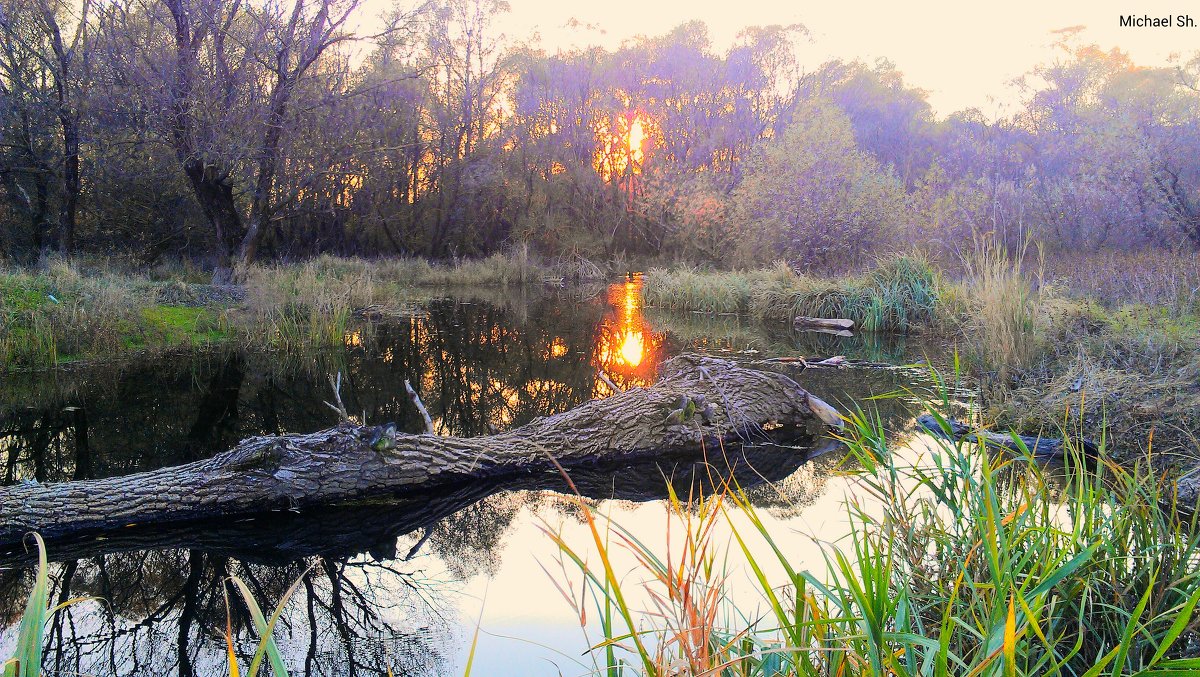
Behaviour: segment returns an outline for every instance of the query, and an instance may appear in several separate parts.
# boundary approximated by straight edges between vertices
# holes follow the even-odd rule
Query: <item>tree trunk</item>
[[[49,538],[140,524],[157,524],[219,516],[225,518],[280,508],[325,505],[407,490],[419,490],[474,478],[493,478],[546,469],[556,461],[565,467],[595,460],[645,457],[664,453],[717,452],[719,446],[769,439],[766,434],[815,437],[831,409],[783,374],[741,368],[731,362],[695,356],[681,356],[664,363],[661,378],[653,387],[633,389],[493,436],[466,438],[400,434],[389,449],[371,443],[377,429],[345,423],[316,433],[248,438],[233,449],[203,461],[122,477],[44,485],[30,482],[0,489],[0,542],[14,542],[33,530]]]
[[[263,238],[265,224],[272,214],[270,205],[280,158],[286,110],[291,97],[294,82],[291,77],[281,75],[272,93],[267,121],[259,154],[257,175],[246,232],[241,242],[238,254],[238,269],[243,274],[254,261]]]
[[[58,241],[60,251],[66,254],[74,253],[78,204],[81,186],[79,148],[80,142],[77,121],[70,112],[64,112],[61,117],[65,152],[63,164],[63,188],[64,192],[60,219]]]

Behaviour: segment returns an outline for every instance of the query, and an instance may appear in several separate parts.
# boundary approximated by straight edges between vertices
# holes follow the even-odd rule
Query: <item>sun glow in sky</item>
[[[802,23],[812,32],[812,42],[800,50],[802,65],[811,71],[828,58],[891,59],[913,85],[928,90],[935,110],[941,115],[972,106],[994,115],[1005,111],[989,97],[1006,104],[1017,98],[1007,84],[1036,64],[1053,58],[1057,29],[1085,25],[1081,40],[1126,50],[1141,65],[1163,65],[1171,53],[1200,50],[1200,28],[1148,29],[1119,28],[1118,19],[1122,13],[1164,15],[1190,12],[1200,21],[1200,6],[1187,2],[1155,0],[1013,0],[1003,3],[962,2],[958,0],[826,2],[765,0],[714,1],[656,0],[609,0],[584,3],[555,0],[510,0],[512,10],[496,22],[511,42],[523,41],[538,32],[541,46],[550,51],[591,44],[612,48],[638,35],[660,35],[691,19],[706,21],[714,46],[722,51],[734,42],[739,31],[748,26]]]

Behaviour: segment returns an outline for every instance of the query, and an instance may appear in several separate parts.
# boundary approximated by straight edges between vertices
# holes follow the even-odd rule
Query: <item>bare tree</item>
[[[13,183],[34,220],[35,239],[39,247],[48,205],[45,172],[53,171],[61,188],[60,212],[52,243],[60,252],[69,253],[74,250],[81,181],[80,169],[81,119],[80,109],[86,99],[87,79],[87,40],[90,0],[85,0],[79,8],[62,0],[14,0],[0,4],[0,35],[4,39],[0,53],[0,93],[16,111],[16,147],[27,164],[25,171],[34,175],[35,198]],[[49,159],[37,146],[36,108],[51,112],[57,121],[57,148]],[[64,25],[75,24],[69,35],[64,35]]]

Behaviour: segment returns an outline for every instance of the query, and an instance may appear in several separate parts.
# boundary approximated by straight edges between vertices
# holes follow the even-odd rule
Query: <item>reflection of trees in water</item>
[[[62,376],[61,388],[34,383],[28,401],[0,403],[0,460],[5,484],[27,478],[45,482],[125,474],[188,461],[215,453],[250,435],[311,431],[329,426],[327,372],[343,371],[345,403],[374,423],[393,420],[407,431],[423,426],[401,383],[411,379],[443,433],[481,435],[571,408],[601,392],[595,370],[602,365],[619,384],[642,384],[650,379],[659,360],[686,347],[741,350],[743,341],[809,354],[852,353],[837,346],[798,347],[786,327],[749,329],[737,318],[643,316],[621,285],[608,303],[573,303],[558,297],[533,298],[518,311],[487,303],[433,300],[422,315],[375,326],[358,347],[290,358],[260,354],[217,354],[147,361]],[[221,582],[228,575],[242,575],[267,607],[312,563],[317,563],[288,607],[281,641],[299,675],[379,674],[389,664],[400,674],[434,673],[444,664],[452,620],[442,619],[439,590],[413,580],[409,552],[433,553],[456,578],[495,573],[520,510],[541,516],[583,520],[577,501],[554,492],[565,489],[561,476],[544,474],[508,479],[504,485],[466,485],[437,494],[310,517],[273,514],[257,526],[232,524],[198,527],[191,533],[111,534],[110,540],[58,545],[73,560],[55,565],[55,596],[94,595],[109,601],[68,608],[52,626],[48,669],[96,674],[220,674],[225,616]],[[818,495],[836,454],[807,467],[801,450],[756,450],[701,466],[694,458],[604,464],[571,472],[588,505],[604,499],[644,501],[664,498],[668,480],[679,495],[712,488],[731,471],[758,506],[780,516],[792,515]],[[810,371],[794,374],[801,383],[832,403],[846,404],[913,385],[912,374],[901,371]],[[0,571],[0,620],[11,630],[31,581],[28,570]],[[889,426],[912,418],[911,401],[883,400],[873,403]],[[241,647],[252,651],[248,617],[233,596]]]
[[[517,315],[488,304],[435,300],[424,316],[379,326],[365,348],[315,355],[306,360],[251,353],[151,360],[65,375],[63,388],[25,388],[40,399],[6,405],[0,412],[0,461],[5,483],[25,478],[52,481],[126,474],[185,462],[226,449],[238,440],[255,434],[311,431],[332,425],[334,418],[321,402],[329,397],[325,374],[334,369],[346,373],[345,397],[352,412],[365,411],[370,422],[395,420],[407,430],[420,430],[420,416],[404,394],[403,379],[411,379],[444,432],[464,435],[485,434],[575,406],[591,397],[595,388],[594,368],[590,365],[593,331],[604,312],[601,306],[544,299],[532,302],[522,323]]]
[[[239,397],[244,379],[244,359],[236,355],[227,355],[216,361],[202,357],[196,365],[173,366],[168,362],[155,362],[124,368],[116,382],[101,378],[96,392],[79,392],[64,400],[52,400],[42,406],[11,409],[0,415],[0,448],[4,453],[4,483],[26,478],[44,482],[120,475],[188,462],[233,445],[240,439],[244,428],[238,421]]]
[[[222,584],[231,574],[242,578],[268,613],[300,574],[312,567],[283,614],[275,636],[294,675],[384,675],[389,667],[397,674],[440,674],[448,657],[446,645],[452,634],[436,591],[421,588],[409,574],[389,564],[357,559],[309,558],[280,566],[252,564],[190,549],[113,554],[57,564],[51,580],[54,598],[61,601],[82,595],[104,600],[76,604],[57,613],[49,629],[45,668],[49,674],[179,675],[185,677],[225,674],[224,641],[226,615]],[[231,618],[239,652],[248,658],[256,646],[251,617],[235,592],[230,591]],[[32,574],[26,571],[0,579],[0,595],[6,600],[22,600],[32,585]],[[6,620],[14,624],[20,609],[4,608]]]
[[[780,481],[763,483],[746,491],[747,500],[757,509],[765,510],[774,517],[782,520],[797,516],[810,506],[824,493],[827,482],[844,458],[843,453],[830,453],[811,460]]]
[[[477,575],[494,575],[498,569],[504,544],[504,538],[522,507],[519,493],[503,492],[485,498],[437,522],[429,536],[429,548],[446,566],[451,576],[457,579],[465,579]]]
[[[820,358],[843,355],[849,359],[880,363],[901,364],[922,359],[936,360],[947,353],[945,346],[922,341],[919,337],[883,332],[857,332],[847,338],[815,331],[797,331],[786,322],[761,322],[745,317],[681,312],[651,308],[645,310],[645,316],[657,332],[665,332],[673,345],[715,352],[760,351],[762,356],[798,355]]]
[[[663,357],[689,347],[738,348],[737,332],[750,331],[742,320],[698,315],[644,314],[622,305],[625,295],[610,295],[612,303],[569,302],[554,296],[530,300],[522,315],[484,302],[431,301],[424,315],[378,326],[364,347],[287,359],[271,354],[223,354],[147,361],[62,376],[63,388],[21,386],[43,399],[5,405],[0,412],[0,450],[4,483],[26,478],[48,481],[126,474],[186,462],[227,448],[238,440],[255,434],[311,431],[332,425],[333,417],[321,402],[329,397],[325,374],[338,369],[346,374],[345,398],[352,413],[365,412],[370,423],[394,420],[406,431],[421,430],[421,418],[402,390],[405,378],[413,382],[443,432],[462,435],[486,434],[576,406],[599,392],[594,370],[603,365],[617,383],[639,384],[647,380]],[[891,375],[895,388],[911,384],[911,374],[890,371],[856,372],[831,394],[820,390],[824,377],[811,371],[797,376],[801,383],[835,402],[857,401],[884,391],[879,374]],[[754,327],[755,339],[805,354],[848,353],[846,339],[809,334],[799,336],[832,343],[807,350],[783,325]],[[635,357],[625,342],[632,334],[642,335],[641,352]],[[602,362],[637,357],[637,366]]]

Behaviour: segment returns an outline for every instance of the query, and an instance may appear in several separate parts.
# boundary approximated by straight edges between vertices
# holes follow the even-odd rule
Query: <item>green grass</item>
[[[1199,675],[1200,525],[1195,514],[1178,513],[1170,483],[1140,466],[1125,469],[1108,459],[1103,438],[1096,463],[1072,462],[1063,470],[1052,470],[1025,453],[1000,455],[973,442],[934,439],[928,452],[916,457],[895,454],[880,420],[860,411],[847,418],[848,472],[856,487],[843,506],[853,533],[835,543],[821,543],[826,563],[824,570],[799,570],[737,486],[683,501],[671,498],[671,547],[641,540],[580,502],[594,534],[586,549],[551,532],[567,563],[579,571],[601,617],[604,636],[591,651],[596,675],[723,675],[754,676],[881,675],[947,677],[951,675]],[[739,609],[728,602],[735,567],[749,571],[763,599],[761,607]],[[641,570],[614,575],[606,554],[614,547],[633,551]],[[632,586],[643,586],[649,608],[631,608]],[[930,410],[943,413],[951,406],[945,390]],[[723,547],[721,533],[733,534],[733,546]],[[599,563],[585,553],[599,550]],[[1083,458],[1071,443],[1072,458]]]
[[[4,276],[0,278],[0,307],[8,314],[36,310],[53,302],[49,298],[50,291],[45,280],[39,280],[35,278],[28,278]]]
[[[167,345],[196,345],[219,342],[230,337],[230,333],[222,324],[220,313],[212,309],[202,307],[170,306],[152,306],[142,309],[141,313],[145,328],[159,337],[161,342]]]
[[[48,574],[48,563],[45,545],[40,535],[33,535],[38,551],[38,566],[35,573],[34,585],[20,620],[16,647],[13,655],[3,665],[3,677],[39,677],[41,673],[42,655],[46,623],[62,608],[80,602],[81,598],[71,599],[51,608]]]

